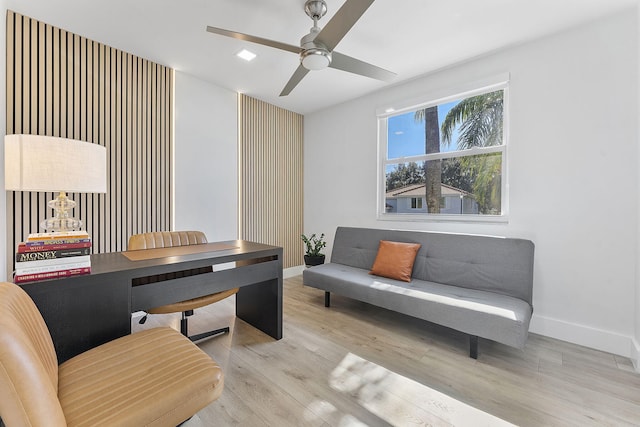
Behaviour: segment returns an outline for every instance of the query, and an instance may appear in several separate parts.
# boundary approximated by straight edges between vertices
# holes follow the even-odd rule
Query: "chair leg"
[[[188,326],[186,314],[187,313],[183,312],[180,324],[180,330],[181,334],[187,337],[188,337]]]
[[[216,330],[210,331],[203,333],[187,337],[193,342],[201,340],[201,339],[217,335],[222,335],[220,334],[228,333],[230,330],[231,329],[229,327],[221,328]]]
[[[222,334],[230,332],[230,327],[226,327],[198,334],[191,336],[188,335],[188,323],[187,316],[193,315],[193,309],[188,312],[183,312],[181,320],[181,334],[188,338],[193,342],[198,341],[205,338]]]

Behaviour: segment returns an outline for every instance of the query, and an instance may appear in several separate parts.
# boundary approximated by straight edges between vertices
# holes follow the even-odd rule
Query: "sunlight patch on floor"
[[[352,353],[348,353],[330,375],[329,381],[332,388],[357,399],[360,404],[373,414],[393,425],[425,425],[483,426],[512,426],[514,425],[431,388],[360,357]]]
[[[359,420],[355,417],[349,414],[337,415],[338,409],[330,403],[325,401],[315,401],[306,408],[304,417],[306,421],[321,420],[331,420],[338,417],[338,422],[334,425],[337,427],[367,427],[367,425]]]

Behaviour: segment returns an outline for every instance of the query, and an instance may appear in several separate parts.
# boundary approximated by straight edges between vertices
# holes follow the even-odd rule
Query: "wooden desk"
[[[130,260],[120,252],[91,255],[91,274],[87,275],[28,283],[21,285],[35,302],[50,330],[60,363],[82,352],[114,339],[131,333],[131,313],[240,286],[236,299],[236,316],[249,323],[276,339],[282,339],[282,248],[246,241],[222,242],[234,247],[229,249],[172,255],[137,261]],[[132,280],[136,278],[231,262],[237,263],[235,268],[132,287]]]

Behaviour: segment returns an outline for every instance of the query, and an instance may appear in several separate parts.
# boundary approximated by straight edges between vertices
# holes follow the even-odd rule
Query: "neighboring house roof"
[[[391,199],[411,197],[417,197],[424,196],[426,191],[426,184],[423,183],[419,184],[413,184],[398,188],[387,192],[385,196],[387,199]],[[445,184],[441,184],[441,196],[456,196],[473,197],[472,194],[465,191]]]

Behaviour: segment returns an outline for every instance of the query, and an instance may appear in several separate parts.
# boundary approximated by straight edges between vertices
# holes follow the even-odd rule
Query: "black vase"
[[[324,264],[325,259],[325,255],[313,256],[304,255],[304,259],[306,267],[307,266],[314,266]]]

